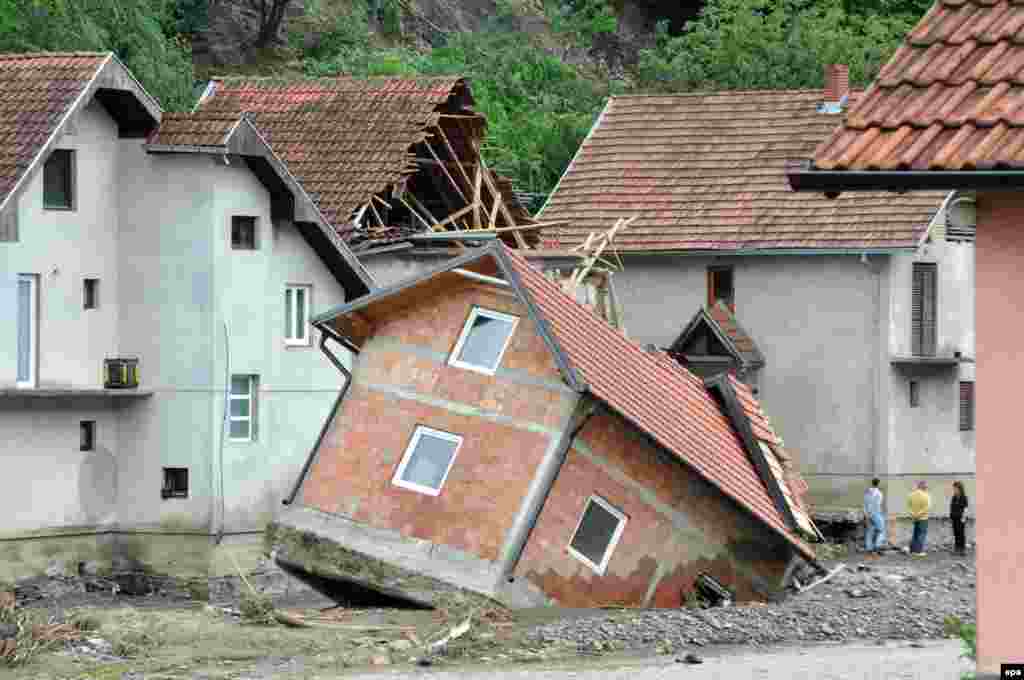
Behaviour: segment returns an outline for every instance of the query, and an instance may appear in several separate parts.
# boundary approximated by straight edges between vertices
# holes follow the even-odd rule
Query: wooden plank
[[[439,166],[464,202],[469,202],[461,188],[452,176],[443,162],[439,158],[429,141],[425,139],[424,144],[431,156],[437,161]]]
[[[368,203],[372,213],[377,220],[379,226],[383,228],[386,227],[384,222],[373,203],[372,200]]]
[[[471,187],[472,183],[461,162],[453,148],[444,131],[442,126],[438,125],[436,127],[445,145],[445,146],[452,158],[457,164],[457,166],[463,178],[466,182],[467,187]],[[480,160],[481,164],[483,162],[481,158]]]
[[[431,229],[431,223],[424,219],[409,203],[405,201],[403,197],[399,196],[398,199],[407,209],[410,213],[412,215],[422,223],[427,229]]]
[[[499,202],[500,209],[509,226],[514,226],[516,222],[505,204],[501,193],[496,187],[493,182],[485,162],[481,158],[480,163],[483,167],[483,175],[489,189]]]
[[[475,166],[475,176],[473,202],[474,207],[473,218],[474,228],[477,229],[483,228],[480,221],[481,195],[481,182],[482,178],[481,167],[478,162]]]
[[[457,220],[470,212],[474,209],[474,204],[470,204],[458,211],[450,215],[441,222],[434,224],[432,227],[435,231],[440,230],[446,225]]]
[[[407,195],[414,206],[428,218],[430,223],[433,224],[439,222],[439,221],[419,200],[414,193],[409,192]]]

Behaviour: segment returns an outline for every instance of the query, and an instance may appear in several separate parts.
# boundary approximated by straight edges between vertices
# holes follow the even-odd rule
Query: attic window
[[[974,201],[969,197],[961,196],[950,202],[946,211],[946,240],[952,242],[971,242],[975,241],[976,225],[976,207]]]
[[[462,437],[449,433],[422,426],[417,426],[392,480],[394,485],[432,496],[438,496],[452,466],[457,452],[462,442]]]
[[[625,515],[601,497],[594,495],[589,498],[568,547],[569,553],[599,574],[603,575],[613,552],[623,532],[627,519]]]
[[[253,216],[232,216],[231,221],[231,246],[233,250],[254,250],[258,249],[256,228],[257,218]]]
[[[724,302],[730,310],[735,311],[735,306],[733,276],[733,267],[713,267],[708,269],[708,306],[712,307],[719,301]]]
[[[449,358],[450,365],[490,375],[494,374],[506,350],[518,321],[517,317],[474,306]]]
[[[51,210],[72,210],[74,206],[74,150],[59,149],[53,151],[45,163],[43,173],[43,199],[44,209]]]

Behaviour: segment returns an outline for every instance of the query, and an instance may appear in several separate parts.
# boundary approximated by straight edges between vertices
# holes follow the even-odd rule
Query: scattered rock
[[[691,652],[686,654],[681,660],[677,658],[677,661],[681,661],[690,664],[703,664],[703,659],[699,656]]]
[[[370,664],[374,666],[385,666],[391,664],[391,658],[387,655],[382,654],[373,656],[370,660]]]
[[[12,639],[16,637],[18,633],[18,627],[16,624],[6,623],[0,623],[0,640]]]
[[[417,665],[423,667],[428,667],[433,665],[433,660],[428,657],[419,657],[416,662]]]
[[[401,639],[390,642],[387,646],[390,650],[397,651],[407,651],[413,648],[413,644],[410,640]]]

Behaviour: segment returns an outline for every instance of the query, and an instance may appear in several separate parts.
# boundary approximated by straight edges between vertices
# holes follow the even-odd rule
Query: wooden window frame
[[[911,343],[911,352],[913,356],[935,356],[937,351],[938,337],[938,264],[931,262],[916,262],[912,264],[911,301],[911,321],[910,325]]]
[[[581,513],[567,545],[568,553],[600,575],[604,575],[611,558],[624,531],[628,518],[625,513],[616,508],[607,500],[596,494],[592,494],[588,499]],[[587,557],[572,547],[573,543],[586,515],[591,503],[595,503],[618,519],[618,523],[608,544],[605,548],[600,564],[596,564]]]
[[[964,432],[974,431],[975,427],[976,406],[975,393],[975,381],[959,381],[958,418],[958,427],[959,431]]]
[[[439,496],[443,488],[453,466],[463,442],[462,436],[421,425],[417,425],[392,479],[392,484],[396,486],[434,497]],[[403,479],[404,473],[411,461],[420,442],[424,436],[432,437],[456,444],[447,467],[437,488],[430,487]]]
[[[455,346],[449,356],[448,365],[488,375],[494,375],[500,366],[504,356],[517,328],[519,317],[477,306],[471,309],[469,316],[463,326]],[[481,316],[511,323],[511,327],[495,360],[493,368],[463,361],[458,358],[471,333],[476,319]]]
[[[733,266],[718,265],[708,267],[707,272],[707,304],[709,308],[714,307],[719,299],[717,294],[718,290],[717,277],[724,273],[728,273],[730,281],[730,299],[723,300],[730,311],[735,314],[735,269]]]

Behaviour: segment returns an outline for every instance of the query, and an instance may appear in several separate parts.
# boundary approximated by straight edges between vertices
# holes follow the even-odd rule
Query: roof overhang
[[[888,190],[898,193],[929,190],[980,190],[993,191],[1006,190],[1018,191],[1024,188],[1024,170],[997,169],[984,170],[822,170],[813,168],[809,161],[787,167],[787,177],[790,185],[795,191],[822,192],[832,199],[844,191],[871,191]]]
[[[244,158],[247,165],[271,194],[273,210],[293,220],[302,235],[324,261],[351,298],[361,297],[375,288],[376,284],[366,268],[352,252],[322,214],[316,204],[249,118],[243,114],[227,133],[219,145],[207,146],[148,144],[143,146],[149,154],[207,154],[228,158],[232,156]]]

